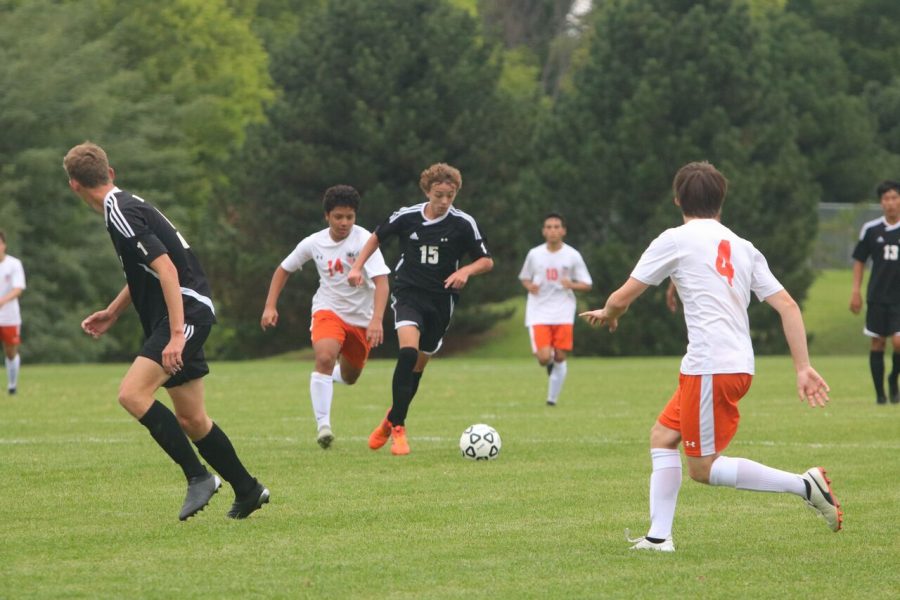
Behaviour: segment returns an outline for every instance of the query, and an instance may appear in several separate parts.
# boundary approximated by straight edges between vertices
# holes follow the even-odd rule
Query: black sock
[[[201,455],[225,480],[231,484],[237,496],[242,496],[253,490],[257,482],[247,471],[239,459],[234,448],[226,434],[214,423],[211,430],[203,439],[194,442]]]
[[[392,387],[393,402],[391,410],[388,415],[389,422],[393,425],[405,425],[405,420],[412,397],[412,390],[413,370],[418,358],[418,351],[412,347],[405,347],[400,349],[398,359],[393,376]]]
[[[888,377],[889,388],[892,393],[897,390],[898,380],[898,376],[900,376],[900,352],[895,351],[892,355],[892,369]]]
[[[151,435],[160,447],[181,467],[187,479],[206,474],[207,470],[201,463],[181,428],[175,415],[164,405],[155,399],[150,408],[138,421],[148,429]]]
[[[881,398],[885,397],[884,386],[884,351],[870,351],[870,369],[877,397]]]
[[[410,402],[413,400],[417,392],[423,373],[424,372],[417,372],[413,371],[410,386]]]

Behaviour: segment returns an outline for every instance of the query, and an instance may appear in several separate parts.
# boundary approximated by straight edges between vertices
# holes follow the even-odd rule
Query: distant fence
[[[852,264],[852,252],[858,240],[861,227],[866,222],[882,216],[881,204],[862,204],[820,203],[818,209],[819,227],[812,258],[814,269],[849,268]]]

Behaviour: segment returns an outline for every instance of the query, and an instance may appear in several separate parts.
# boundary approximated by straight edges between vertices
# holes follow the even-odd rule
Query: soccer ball
[[[501,439],[499,433],[493,428],[485,424],[476,424],[467,428],[463,433],[460,439],[460,449],[464,457],[473,460],[493,460],[498,456],[501,448]]]

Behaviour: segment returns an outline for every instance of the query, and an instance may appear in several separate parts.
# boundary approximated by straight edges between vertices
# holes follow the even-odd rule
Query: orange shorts
[[[335,339],[341,344],[341,354],[350,364],[359,369],[363,368],[366,362],[370,348],[367,341],[365,328],[350,325],[345,322],[333,312],[328,310],[319,310],[314,313],[311,328],[311,338],[313,343],[323,339]]]
[[[723,451],[736,434],[740,416],[737,404],[750,388],[753,375],[742,373],[729,374],[701,375],[680,375],[678,388],[658,418],[659,423],[681,433],[685,454],[689,456],[708,456]]]
[[[11,326],[0,326],[0,342],[9,345],[18,345],[21,343],[20,334],[20,326],[16,325]]]
[[[553,325],[533,325],[529,327],[529,331],[533,353],[536,353],[539,348],[550,347],[561,350],[567,351],[571,351],[573,346],[573,324],[555,324]]]

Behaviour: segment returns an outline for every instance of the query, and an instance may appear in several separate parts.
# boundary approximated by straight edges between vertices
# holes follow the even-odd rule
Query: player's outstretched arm
[[[127,284],[109,305],[103,310],[95,312],[83,320],[81,324],[82,331],[96,339],[100,337],[111,328],[123,311],[130,305],[131,301],[130,292]]]
[[[780,314],[785,335],[791,354],[797,376],[797,387],[798,395],[802,401],[806,401],[811,407],[825,406],[829,399],[828,394],[830,389],[825,381],[813,368],[810,363],[805,329],[800,308],[794,300],[786,290],[782,290],[764,299]]]
[[[611,332],[616,330],[618,325],[618,319],[626,312],[629,306],[650,286],[632,277],[627,280],[623,285],[609,296],[603,309],[584,312],[579,315],[593,325],[607,326]]]
[[[456,271],[444,280],[445,288],[460,289],[466,285],[469,277],[489,272],[493,267],[494,263],[492,258],[483,256]]]
[[[373,278],[373,282],[375,286],[374,295],[374,306],[372,318],[366,332],[367,340],[371,347],[376,347],[383,342],[383,317],[386,307],[389,294],[389,285],[387,275],[380,275]]]
[[[380,242],[377,234],[373,233],[369,238],[361,249],[359,255],[354,262],[352,267],[347,277],[348,284],[354,287],[359,287],[363,282],[363,275],[362,270],[366,262],[372,255],[379,246]]]
[[[850,311],[854,314],[858,314],[861,310],[862,304],[861,288],[864,277],[865,263],[855,260],[854,259],[852,275],[852,287],[851,298],[849,306]]]
[[[277,304],[278,299],[290,275],[290,273],[282,267],[278,266],[273,274],[270,284],[266,301],[260,322],[262,330],[277,326],[278,319]]]

